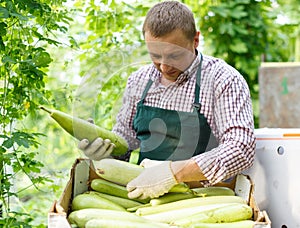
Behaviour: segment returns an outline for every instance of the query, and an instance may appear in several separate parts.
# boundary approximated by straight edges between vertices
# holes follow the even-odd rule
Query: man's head
[[[148,12],[145,20],[143,26],[143,34],[145,35],[146,32],[148,32],[154,37],[161,37],[170,33],[175,30],[181,30],[188,40],[193,41],[195,35],[197,31],[196,29],[195,22],[193,14],[188,7],[181,3],[176,1],[164,1],[153,6]]]
[[[195,57],[195,50],[198,46],[199,42],[199,33],[195,27],[195,21],[192,12],[184,5],[175,1],[164,1],[153,6],[149,11],[146,17],[143,28],[143,32],[149,53],[153,62],[156,67],[162,74],[164,79],[168,81],[175,81],[182,72],[187,69]]]

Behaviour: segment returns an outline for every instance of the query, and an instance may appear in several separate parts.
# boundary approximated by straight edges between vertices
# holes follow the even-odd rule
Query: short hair
[[[152,36],[157,37],[161,37],[173,31],[178,29],[182,31],[188,39],[193,40],[196,33],[196,29],[194,16],[191,10],[185,5],[179,2],[175,1],[164,1],[153,6],[148,12],[145,19],[143,26],[143,36],[148,30]]]

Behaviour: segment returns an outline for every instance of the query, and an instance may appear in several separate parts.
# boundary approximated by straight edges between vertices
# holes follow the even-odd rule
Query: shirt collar
[[[194,73],[198,68],[199,64],[200,64],[200,60],[198,55],[198,51],[196,50],[195,49],[196,55],[196,56],[192,63],[191,64],[185,71],[180,74],[175,82],[176,84],[180,84],[188,80]]]

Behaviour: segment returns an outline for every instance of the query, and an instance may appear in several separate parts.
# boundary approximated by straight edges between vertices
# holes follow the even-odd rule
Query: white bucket
[[[271,220],[272,227],[277,228],[295,228],[300,227],[300,182],[299,178],[300,174],[300,129],[265,128],[261,128],[259,129],[255,129],[255,134],[257,139],[256,152],[254,166],[245,172],[244,173],[250,176],[254,183],[254,197],[260,210],[266,210]]]

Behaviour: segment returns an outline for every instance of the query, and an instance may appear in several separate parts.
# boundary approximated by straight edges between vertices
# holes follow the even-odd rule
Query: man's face
[[[181,72],[187,69],[194,59],[195,57],[195,49],[198,45],[199,32],[195,37],[193,41],[187,39],[181,30],[176,30],[162,37],[154,37],[148,32],[145,33],[145,39],[150,56],[157,69],[161,72],[164,78],[170,81],[175,81]]]

